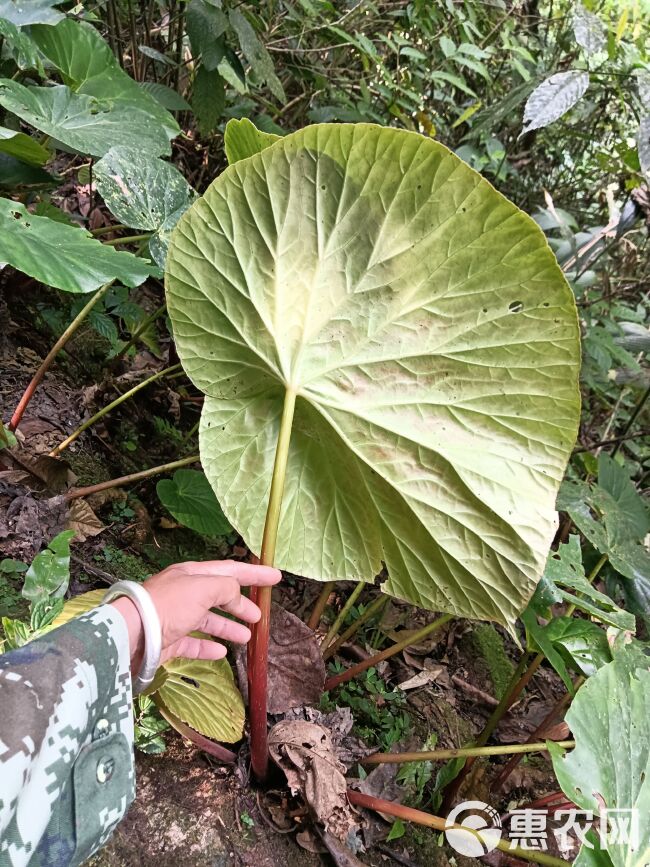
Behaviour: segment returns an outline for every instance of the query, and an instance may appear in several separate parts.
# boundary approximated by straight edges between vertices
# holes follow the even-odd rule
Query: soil
[[[105,366],[107,342],[85,326],[57,359],[27,410],[13,459],[0,452],[0,556],[29,561],[67,521],[59,493],[73,482],[84,486],[179,458],[179,440],[163,430],[154,417],[164,420],[185,437],[198,419],[201,396],[180,382],[159,381],[81,436],[56,464],[45,460],[37,472],[33,465],[82,421],[138,379],[175,361],[161,332],[162,358],[143,351],[112,369]],[[245,767],[222,767],[172,731],[167,733],[163,755],[137,755],[137,799],[107,847],[90,862],[96,867],[144,867],[228,865],[313,865],[332,862],[329,854],[309,852],[297,843],[297,833],[310,827],[306,815],[299,815],[287,833],[277,833],[268,815],[268,794],[249,787]],[[389,690],[424,671],[432,674],[428,683],[408,690],[406,709],[412,721],[407,746],[417,750],[434,734],[438,748],[464,746],[481,731],[521,654],[510,638],[498,628],[457,621],[378,669]],[[234,535],[209,541],[171,522],[156,497],[156,478],[88,499],[104,529],[73,546],[71,593],[76,594],[122,577],[140,579],[177,560],[249,556],[244,543]],[[54,340],[43,311],[62,305],[57,295],[5,269],[0,284],[0,411],[6,423],[35,370]],[[459,796],[487,800],[503,813],[558,789],[548,758],[538,755],[521,762],[498,797],[491,796],[488,785],[503,765],[503,759],[478,762]],[[376,865],[399,863],[412,867],[473,863],[447,849],[436,833],[412,826],[401,839],[377,844],[357,855],[362,863]],[[565,690],[553,671],[542,666],[524,694],[494,733],[496,743],[524,741]],[[289,575],[275,598],[287,609],[305,620],[320,590],[320,586]],[[417,629],[435,615],[391,601],[381,626],[387,637],[401,628]],[[0,615],[19,616],[24,609],[17,579],[0,575]],[[137,300],[148,310],[161,304],[160,288],[136,291]],[[363,642],[342,648],[342,661],[356,661],[369,652]],[[279,778],[274,784],[294,814],[302,811]],[[329,601],[335,610],[340,606],[345,588],[339,587]],[[374,821],[385,838],[391,826],[375,817]],[[414,794],[408,789],[401,794],[406,800]],[[360,600],[373,599],[369,589]]]
[[[180,867],[185,864],[194,867],[274,867],[278,865],[312,867],[321,863],[320,857],[297,846],[293,835],[277,834],[264,820],[254,791],[245,785],[237,771],[211,764],[207,757],[175,735],[169,735],[167,752],[159,756],[138,755],[136,761],[137,799],[105,848],[89,862],[89,867],[147,867]],[[250,827],[242,822],[242,815],[253,821]]]

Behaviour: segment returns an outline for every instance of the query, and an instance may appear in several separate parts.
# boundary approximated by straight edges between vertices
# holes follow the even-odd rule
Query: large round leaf
[[[556,524],[555,495],[574,440],[578,418],[578,331],[574,299],[538,227],[446,148],[416,134],[368,125],[323,124],[307,128],[228,168],[178,222],[167,259],[168,304],[180,357],[192,381],[206,393],[200,436],[202,464],[228,519],[255,552],[259,551],[285,393],[296,395],[276,565],[311,578],[372,580],[386,563],[389,575],[383,590],[427,608],[512,624],[542,573]]]

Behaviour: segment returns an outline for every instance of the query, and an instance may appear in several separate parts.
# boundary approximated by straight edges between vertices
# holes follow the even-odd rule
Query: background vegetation
[[[522,619],[523,657],[506,636],[492,630],[482,669],[503,714],[527,670],[553,672],[559,720],[576,685],[611,664],[618,640],[647,642],[650,613],[647,494],[650,487],[650,329],[650,194],[650,4],[645,0],[592,0],[585,2],[518,0],[385,0],[267,0],[253,3],[230,0],[112,0],[85,3],[0,0],[0,261],[0,338],[3,355],[0,501],[0,608],[6,649],[20,644],[59,615],[64,594],[115,575],[138,578],[176,559],[247,554],[200,477],[184,469],[160,484],[133,475],[159,465],[196,463],[199,397],[175,362],[161,279],[169,235],[179,216],[225,166],[224,133],[227,120],[248,118],[265,134],[282,136],[309,123],[365,121],[413,130],[447,145],[538,222],[575,292],[583,341],[582,414],[579,435],[560,496],[561,524],[545,579]],[[413,713],[389,670],[372,667],[358,680],[340,685],[345,666],[334,654],[336,636],[376,605],[355,639],[370,653],[388,648],[410,617],[391,606],[381,615],[374,590],[366,589],[346,607],[324,654],[332,659],[323,713],[343,703],[352,709],[359,733],[372,748],[388,749],[409,734]],[[439,810],[446,785],[447,807],[465,772],[458,760],[435,773],[430,762],[400,772],[415,804]],[[149,698],[139,708],[138,742],[147,751],[164,750],[164,723]],[[310,610],[316,592],[290,580],[284,602],[301,617]],[[330,587],[325,616],[332,623],[346,601]],[[453,744],[488,743],[490,721]],[[60,517],[52,501],[61,491],[75,510]],[[36,392],[29,381],[46,373],[41,359],[57,362]],[[465,646],[464,660],[488,640],[477,633]],[[418,746],[433,749],[437,734],[420,730]],[[126,486],[95,488],[116,476],[129,476]],[[86,547],[70,551],[66,525]],[[127,179],[132,207],[126,207],[118,176]]]

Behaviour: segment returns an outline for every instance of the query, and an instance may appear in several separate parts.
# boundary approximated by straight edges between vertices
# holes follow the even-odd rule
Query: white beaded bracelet
[[[119,581],[110,588],[103,598],[102,605],[122,596],[129,598],[135,605],[139,613],[144,630],[145,642],[143,658],[139,673],[133,681],[132,688],[133,694],[138,694],[144,691],[152,682],[159,666],[162,649],[162,641],[161,626],[157,611],[150,595],[143,586],[133,581]]]

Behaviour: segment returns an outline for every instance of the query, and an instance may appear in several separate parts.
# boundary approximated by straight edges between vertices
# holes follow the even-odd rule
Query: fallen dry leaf
[[[74,530],[76,541],[82,542],[89,538],[97,535],[107,528],[94,512],[88,503],[80,498],[71,501],[66,524],[66,529],[70,530]]]
[[[367,746],[361,738],[351,734],[354,723],[354,718],[349,707],[336,708],[336,710],[329,713],[323,713],[314,707],[293,708],[285,714],[285,720],[304,720],[318,724],[327,729],[330,733],[335,754],[337,758],[348,770],[375,750]]]
[[[30,473],[24,483],[33,490],[42,490],[43,486],[40,482],[44,484],[47,490],[53,493],[61,493],[77,481],[77,478],[68,465],[64,460],[53,458],[44,454],[34,455],[25,449],[17,449],[8,450],[9,455],[13,458],[16,464],[16,470]]]
[[[320,703],[326,675],[325,665],[319,645],[313,632],[297,617],[278,605],[273,604],[271,617],[268,671],[269,684],[268,688],[270,713],[281,713],[288,708]]]
[[[269,752],[276,763],[284,772],[292,792],[301,794],[316,819],[322,823],[327,831],[344,843],[360,829],[360,822],[357,814],[348,803],[346,793],[345,767],[335,756],[330,734],[324,727],[307,721],[294,720],[278,722],[269,732]]]
[[[419,672],[398,685],[401,690],[406,691],[424,686],[435,681],[446,671],[443,665],[437,665]]]
[[[328,852],[327,848],[312,829],[303,829],[296,834],[296,841],[300,847],[314,854],[322,854]]]
[[[13,498],[6,510],[4,516],[0,515],[0,536],[4,556],[30,562],[44,545],[65,528],[67,516],[67,505],[62,495],[43,500],[36,500],[30,495],[21,495]]]
[[[315,634],[297,617],[274,603],[272,607],[268,656],[268,713],[281,714],[291,708],[320,703],[326,675],[325,665]],[[247,703],[248,691],[246,672],[246,653],[235,648],[235,656],[241,693]]]

